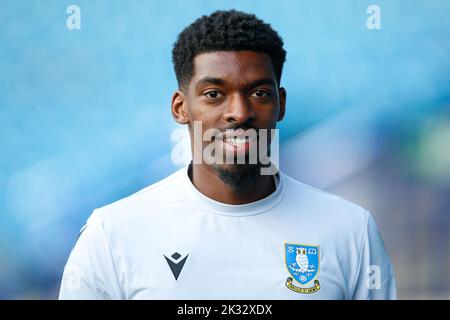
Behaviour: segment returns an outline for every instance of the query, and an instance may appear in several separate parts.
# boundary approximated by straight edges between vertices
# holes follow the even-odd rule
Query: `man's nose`
[[[241,94],[234,94],[231,99],[224,114],[225,122],[232,123],[236,125],[243,124],[252,121],[257,117],[247,97]]]

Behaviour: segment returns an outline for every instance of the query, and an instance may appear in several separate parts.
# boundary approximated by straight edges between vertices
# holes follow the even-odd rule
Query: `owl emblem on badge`
[[[308,257],[306,253],[308,251],[304,248],[297,248],[296,253],[297,253],[296,257],[296,261],[297,265],[301,271],[303,273],[308,271],[309,267]]]
[[[285,261],[290,277],[287,278],[286,286],[293,291],[301,293],[313,293],[320,290],[320,284],[316,277],[317,277],[319,269],[320,254],[319,253],[319,246],[289,243],[285,243]],[[303,286],[314,280],[314,286],[310,288],[300,287],[294,286],[294,280],[299,284]]]

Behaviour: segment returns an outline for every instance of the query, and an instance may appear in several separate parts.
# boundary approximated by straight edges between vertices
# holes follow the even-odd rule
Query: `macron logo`
[[[175,280],[177,280],[182,269],[188,257],[188,255],[186,255],[183,259],[182,257],[177,251],[170,256],[170,258],[164,255],[165,258],[175,278]]]

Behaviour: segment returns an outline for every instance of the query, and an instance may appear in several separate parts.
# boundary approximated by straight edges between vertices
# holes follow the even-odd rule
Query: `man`
[[[172,99],[172,114],[178,123],[187,124],[190,132],[193,160],[190,165],[163,180],[119,201],[94,211],[84,228],[65,268],[60,293],[60,299],[396,299],[394,271],[373,220],[368,212],[352,203],[300,183],[280,172],[266,170],[274,164],[263,163],[263,154],[270,152],[271,133],[285,113],[286,91],[279,85],[286,54],[281,37],[267,24],[252,15],[232,10],[216,12],[198,19],[180,34],[173,48],[173,62],[179,86]],[[198,139],[198,129],[202,132],[215,131],[209,138]],[[254,150],[258,150],[256,161],[251,161]]]

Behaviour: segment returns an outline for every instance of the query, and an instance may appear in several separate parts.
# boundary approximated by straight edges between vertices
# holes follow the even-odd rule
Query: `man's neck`
[[[274,176],[270,175],[258,175],[253,185],[248,188],[247,190],[238,192],[235,190],[228,184],[221,180],[216,171],[212,167],[201,164],[192,164],[191,167],[192,170],[190,178],[195,187],[203,194],[209,198],[219,202],[234,205],[238,205],[250,203],[264,198],[274,192],[276,188]]]

